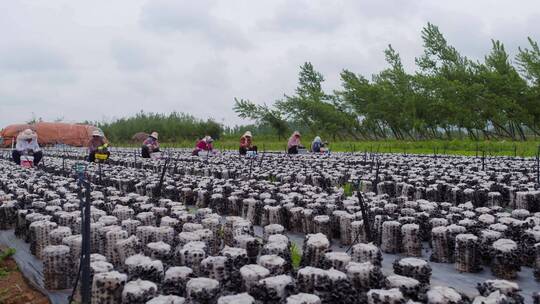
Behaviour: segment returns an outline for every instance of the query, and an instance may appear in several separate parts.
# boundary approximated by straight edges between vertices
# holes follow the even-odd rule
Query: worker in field
[[[142,145],[141,152],[142,158],[150,158],[152,153],[155,153],[160,151],[159,149],[158,132],[153,131],[149,136],[143,143]]]
[[[296,131],[294,131],[290,138],[289,138],[287,146],[287,150],[288,154],[297,154],[299,153],[299,149],[302,149],[303,147],[301,144],[301,136],[300,132]]]
[[[193,149],[192,155],[199,155],[200,152],[203,151],[210,153],[213,151],[213,141],[214,141],[212,137],[207,135],[202,139],[197,141],[196,144],[194,151]]]
[[[316,136],[313,141],[311,145],[311,152],[318,153],[323,153],[328,151],[328,149],[326,148],[326,144],[328,143],[322,142],[322,141],[321,137],[317,136]]]
[[[253,143],[252,139],[252,135],[250,131],[246,131],[242,136],[240,139],[240,144],[239,151],[240,155],[246,155],[248,151],[252,151],[257,152],[257,146],[254,146]]]
[[[87,160],[90,162],[96,162],[96,152],[99,156],[99,160],[105,161],[110,156],[110,152],[108,149],[108,144],[105,139],[102,133],[98,130],[94,130],[92,133],[92,137],[88,143],[88,155]]]
[[[34,166],[38,165],[43,155],[38,143],[37,133],[30,129],[27,129],[18,134],[16,140],[16,144],[15,148],[12,152],[12,156],[15,163],[21,166],[21,157],[27,158],[31,159],[32,165]]]

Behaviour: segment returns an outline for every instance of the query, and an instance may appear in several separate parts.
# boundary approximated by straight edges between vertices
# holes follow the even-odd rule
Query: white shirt
[[[16,146],[16,150],[21,151],[21,152],[29,149],[33,150],[35,152],[41,151],[36,139],[32,139],[29,143],[27,140],[17,140]]]

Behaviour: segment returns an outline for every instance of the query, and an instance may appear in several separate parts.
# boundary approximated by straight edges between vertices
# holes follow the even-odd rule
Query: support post
[[[537,182],[540,186],[540,146],[539,144],[536,156],[536,168],[537,178]]]
[[[481,157],[482,163],[482,171],[486,170],[485,169],[485,155],[486,155],[485,151],[486,150],[482,151],[482,159]]]
[[[99,180],[99,184],[102,185],[102,171],[101,162],[102,161],[98,162],[98,168]]]
[[[154,194],[156,198],[157,198],[161,197],[162,187],[164,179],[164,175],[165,175],[167,167],[168,164],[170,159],[170,154],[168,158],[167,157],[163,166],[163,167],[158,186],[154,191]]]
[[[360,180],[358,180],[357,187],[357,196],[359,201],[359,205],[361,210],[363,223],[363,228],[365,232],[367,241],[368,243],[373,242],[372,227],[371,219],[368,207],[360,191]],[[359,238],[359,234],[363,232],[359,230],[350,246],[346,251],[347,254],[357,242]]]
[[[81,219],[81,228],[82,240],[80,258],[80,263],[72,293],[69,298],[70,304],[72,301],[79,281],[81,281],[81,304],[87,304],[91,303],[90,261],[91,247],[90,227],[91,221],[90,184],[85,178],[86,165],[82,163],[75,164],[80,194],[79,192]],[[83,186],[85,190],[84,197],[83,196]]]
[[[249,179],[251,179],[252,172],[253,162],[253,157],[250,157],[250,161],[249,174]]]
[[[81,296],[83,304],[91,303],[90,266],[90,256],[91,252],[90,231],[91,212],[90,203],[90,185],[88,182],[84,182],[86,188],[85,197],[83,225],[82,244],[83,257],[82,261]]]
[[[375,176],[374,187],[374,191],[377,196],[378,194],[378,190],[377,186],[379,182],[379,168],[380,164],[379,159],[377,159],[376,166]]]

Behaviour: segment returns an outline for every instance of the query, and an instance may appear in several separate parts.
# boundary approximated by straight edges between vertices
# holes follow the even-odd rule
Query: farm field
[[[531,0],[510,5],[503,1],[283,1],[89,1],[63,0],[55,1],[0,1],[0,298],[2,304],[540,304],[540,4]]]
[[[443,156],[390,153],[347,153],[288,155],[280,153],[259,153],[256,158],[240,157],[237,152],[224,152],[202,157],[192,156],[189,149],[171,148],[165,150],[161,159],[142,159],[130,148],[113,148],[109,162],[100,165],[83,161],[85,150],[76,148],[62,150],[45,147],[43,163],[37,168],[26,169],[12,164],[8,150],[0,150],[0,227],[29,244],[29,252],[42,262],[43,287],[51,291],[72,289],[76,280],[81,250],[81,203],[75,170],[76,164],[84,164],[84,177],[90,184],[92,303],[404,303],[408,301],[427,303],[465,303],[487,301],[518,303],[538,301],[538,281],[540,277],[540,194],[536,158]]]
[[[459,140],[440,140],[418,141],[382,140],[380,141],[340,141],[334,142],[330,141],[329,147],[333,152],[384,153],[421,154],[441,154],[471,156],[476,156],[481,157],[483,152],[488,156],[505,156],[528,157],[535,157],[538,152],[540,141],[535,140],[525,141],[481,141]],[[286,140],[279,140],[274,137],[264,136],[255,143],[261,152],[265,150],[270,151],[284,151],[286,148]],[[238,150],[238,139],[227,136],[225,138],[218,140],[214,143],[214,147],[219,150]],[[191,141],[183,140],[178,142],[165,142],[161,146],[176,148],[193,148],[195,142]],[[138,147],[140,145],[126,142],[120,142],[112,144],[121,147]],[[303,145],[310,146],[310,140],[305,140]]]

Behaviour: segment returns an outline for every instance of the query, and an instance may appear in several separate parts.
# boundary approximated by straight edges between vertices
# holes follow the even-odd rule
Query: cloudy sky
[[[528,35],[540,41],[540,3],[536,0],[527,1],[465,0],[454,1],[388,0],[371,1],[351,0],[123,0],[105,1],[47,0],[0,0],[0,126],[29,120],[34,115],[45,120],[62,119],[73,122],[87,120],[108,120],[133,114],[141,110],[165,113],[173,111],[186,112],[202,118],[210,117],[230,125],[242,123],[231,110],[234,97],[248,98],[259,103],[270,103],[295,89],[299,64],[310,60],[326,77],[325,89],[331,90],[339,87],[339,72],[345,68],[368,76],[385,67],[383,51],[389,42],[399,51],[408,69],[414,71],[414,57],[422,54],[421,29],[428,21],[437,24],[451,43],[467,56],[480,59],[489,50],[491,37],[501,40],[510,52],[515,53],[518,46],[526,46]]]

